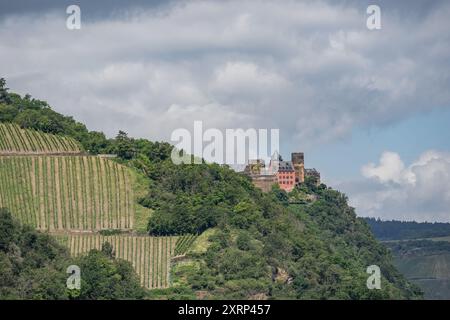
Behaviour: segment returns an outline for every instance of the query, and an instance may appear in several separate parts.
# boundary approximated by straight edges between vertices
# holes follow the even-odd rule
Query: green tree
[[[7,103],[5,104],[11,103],[11,99],[8,93],[9,88],[6,87],[6,81],[4,78],[0,78],[0,103]]]
[[[103,152],[109,148],[111,143],[106,139],[105,135],[101,132],[92,131],[88,133],[84,142],[84,146],[89,153],[94,154],[98,154]]]
[[[16,117],[18,112],[16,108],[10,105],[0,103],[0,122],[12,122],[15,118]]]
[[[81,289],[79,299],[97,300],[112,299],[142,299],[145,295],[145,290],[140,286],[138,277],[132,267],[131,263],[119,259],[115,260],[110,256],[111,252],[109,246],[104,246],[102,251],[95,250],[91,250],[88,255],[80,257],[75,263],[81,268]]]
[[[106,242],[102,244],[102,247],[101,252],[103,253],[108,257],[112,259],[115,258],[115,253],[113,247],[109,242]]]
[[[114,147],[117,154],[120,158],[127,160],[134,158],[136,154],[136,151],[134,145],[134,141],[128,137],[127,133],[123,131],[119,131],[118,135],[116,137],[115,141],[115,145]]]
[[[66,299],[66,281],[65,268],[69,262],[69,256],[67,250],[56,243],[54,239],[47,235],[41,234],[27,226],[21,226],[6,209],[0,209],[0,299]]]

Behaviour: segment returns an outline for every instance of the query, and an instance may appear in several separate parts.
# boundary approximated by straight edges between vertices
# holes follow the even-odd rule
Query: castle
[[[296,185],[306,182],[304,178],[311,177],[315,180],[316,184],[320,184],[320,173],[315,169],[305,169],[304,164],[304,152],[296,152],[291,154],[291,161],[283,161],[279,155],[275,153],[270,161],[269,166],[266,166],[263,159],[250,160],[243,173],[250,176],[254,185],[266,192],[270,191],[273,184],[278,184],[280,188],[288,192],[292,191]]]

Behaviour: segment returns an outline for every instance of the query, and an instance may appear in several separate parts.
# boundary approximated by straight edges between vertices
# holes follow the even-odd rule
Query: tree
[[[98,154],[102,152],[107,149],[110,143],[102,132],[101,132],[92,131],[87,134],[86,140],[84,144],[84,147],[92,154]]]
[[[0,103],[0,122],[12,122],[17,115],[18,112],[17,109],[13,106],[6,104]]]
[[[115,260],[110,255],[110,246],[106,245],[102,251],[95,250],[91,250],[88,255],[80,257],[76,263],[82,271],[81,280],[81,289],[79,299],[99,300],[110,299],[142,299],[145,294],[145,290],[139,286],[139,279],[130,263],[121,259]]]
[[[0,78],[0,103],[5,103],[7,104],[11,103],[11,99],[8,93],[9,88],[6,87],[6,81],[4,78]]]
[[[277,185],[276,184],[272,186],[271,194],[272,193],[283,205],[287,206],[289,203],[289,197],[286,191],[282,189]]]
[[[102,248],[101,250],[107,257],[111,258],[111,259],[115,257],[115,253],[113,247],[109,242],[106,242],[102,244]]]
[[[0,209],[0,299],[66,299],[66,280],[65,267],[68,265],[69,257],[67,250],[59,245],[56,240],[47,235],[38,232],[26,226],[21,226],[6,209]]]
[[[127,133],[123,131],[119,131],[118,135],[116,136],[115,143],[115,150],[118,156],[123,159],[128,160],[134,158],[136,154],[136,151],[134,145],[134,141],[128,137]]]

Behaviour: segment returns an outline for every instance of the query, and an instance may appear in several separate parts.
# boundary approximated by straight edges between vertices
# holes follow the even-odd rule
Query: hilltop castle
[[[278,184],[280,188],[288,192],[292,191],[297,184],[304,183],[306,177],[313,177],[317,185],[320,184],[320,173],[315,169],[305,169],[304,164],[304,152],[296,152],[291,154],[291,161],[283,161],[277,152],[272,157],[268,166],[266,166],[263,159],[250,160],[244,171],[245,174],[251,177],[254,185],[266,192],[270,191],[273,184]]]

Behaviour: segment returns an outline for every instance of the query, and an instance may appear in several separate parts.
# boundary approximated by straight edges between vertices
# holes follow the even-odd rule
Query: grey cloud
[[[52,3],[47,6],[49,13],[30,17],[23,3],[8,9],[10,13],[0,23],[0,68],[12,89],[48,100],[59,111],[72,115],[88,124],[90,128],[105,131],[112,136],[120,127],[137,136],[167,140],[175,128],[189,125],[194,119],[205,120],[205,126],[230,127],[282,128],[281,134],[285,144],[300,145],[306,149],[308,145],[346,137],[354,126],[381,126],[423,111],[450,106],[448,58],[450,54],[450,4],[436,0],[418,15],[410,13],[424,5],[419,1],[393,5],[383,1],[383,30],[373,32],[365,29],[365,7],[358,2],[298,2],[238,1],[216,2],[187,1],[163,6],[147,6],[136,3],[142,10],[130,10],[126,5],[108,6],[106,12],[123,12],[103,19],[85,21],[80,31],[66,31],[64,17],[54,12]],[[82,3],[82,12],[91,10],[88,4]],[[91,5],[101,8],[103,1]]]
[[[67,7],[74,4],[79,5],[83,10],[83,15],[89,20],[96,20],[107,19],[126,10],[143,10],[157,7],[170,5],[172,1],[168,0],[75,0],[41,0],[37,1],[29,0],[0,0],[0,19],[10,16],[33,15],[34,17],[50,12],[58,13],[63,16]]]

